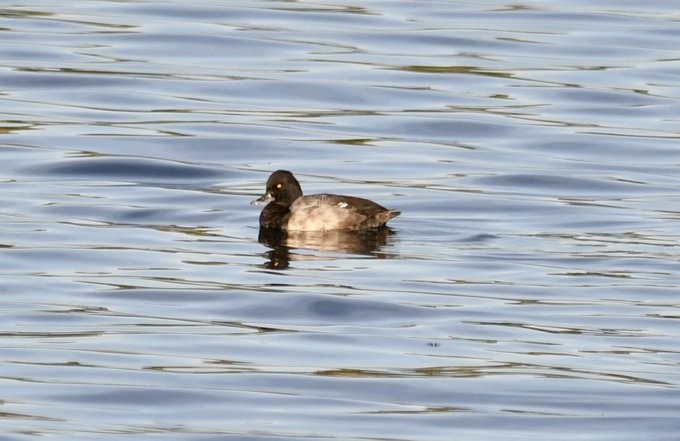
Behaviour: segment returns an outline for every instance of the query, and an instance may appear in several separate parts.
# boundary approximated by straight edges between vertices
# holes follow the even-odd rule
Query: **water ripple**
[[[555,1],[539,5],[435,1],[341,3],[132,1],[120,2],[58,1],[0,6],[2,96],[0,242],[3,435],[12,439],[40,436],[78,440],[135,434],[182,439],[388,439],[437,441],[455,438],[528,439],[676,440],[678,431],[678,217],[678,13],[670,3]],[[402,211],[390,229],[360,234],[259,234],[258,211],[248,205],[274,169],[292,169],[308,193],[332,192],[370,198]]]

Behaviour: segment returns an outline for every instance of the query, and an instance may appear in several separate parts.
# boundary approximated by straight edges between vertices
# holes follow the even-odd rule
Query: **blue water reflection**
[[[679,429],[678,368],[678,151],[677,13],[670,3],[556,1],[524,4],[415,1],[354,3],[248,2],[237,5],[208,0],[195,4],[167,1],[17,3],[0,7],[0,156],[4,160],[0,173],[0,322],[3,435],[8,441],[40,437],[80,440],[149,436],[186,440],[397,439],[401,440],[520,439],[676,440]],[[350,194],[373,199],[403,212],[387,229],[366,233],[260,234],[257,210],[248,205],[274,169],[290,169],[305,182],[305,192]]]

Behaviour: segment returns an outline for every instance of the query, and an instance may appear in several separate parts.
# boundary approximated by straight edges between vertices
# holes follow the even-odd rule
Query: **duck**
[[[401,214],[401,212],[386,208],[370,200],[357,197],[325,193],[304,196],[299,182],[291,172],[286,170],[277,170],[270,175],[267,181],[265,193],[259,198],[251,202],[252,205],[267,203],[260,213],[259,222],[261,228],[294,231],[324,231],[337,230],[352,231],[373,229],[384,227],[389,220]]]

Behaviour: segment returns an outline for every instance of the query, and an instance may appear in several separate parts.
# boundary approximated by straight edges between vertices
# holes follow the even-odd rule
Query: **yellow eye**
[[[283,184],[279,183],[277,185],[276,183],[276,188],[279,189],[283,187]]]

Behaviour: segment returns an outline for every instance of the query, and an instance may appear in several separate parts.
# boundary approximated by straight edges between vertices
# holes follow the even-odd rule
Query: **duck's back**
[[[359,230],[384,226],[389,219],[398,216],[400,212],[390,210],[376,203],[366,199],[356,197],[327,194],[318,194],[316,195],[302,196],[294,201],[282,228],[289,230],[308,231],[339,230]]]

